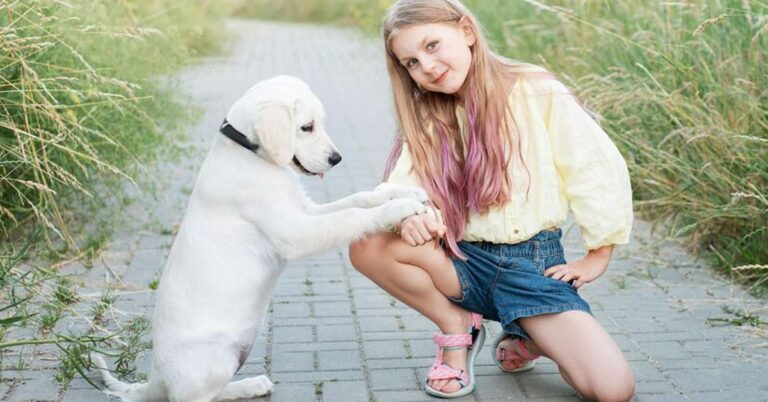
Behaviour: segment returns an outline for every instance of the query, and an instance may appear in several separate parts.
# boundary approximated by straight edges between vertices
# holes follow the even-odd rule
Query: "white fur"
[[[170,400],[175,401],[219,401],[256,397],[270,392],[273,384],[264,376],[229,382],[248,355],[270,300],[277,278],[287,261],[347,244],[369,234],[396,224],[408,216],[425,212],[426,193],[417,187],[389,186],[377,192],[361,192],[328,204],[315,204],[303,192],[292,160],[294,156],[312,173],[322,173],[331,167],[328,157],[337,150],[323,129],[324,113],[321,103],[300,79],[280,76],[257,84],[232,106],[227,115],[227,121],[261,147],[257,155],[220,134],[202,166],[179,231],[170,251],[158,290],[152,335],[154,352],[153,368],[148,383],[127,384],[114,379],[101,356],[93,356],[96,367],[100,370],[109,393],[128,401]],[[301,130],[311,122],[315,125],[311,133]]]

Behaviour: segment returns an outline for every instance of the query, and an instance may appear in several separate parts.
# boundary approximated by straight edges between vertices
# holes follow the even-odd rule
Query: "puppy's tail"
[[[125,402],[141,402],[157,400],[162,397],[152,382],[136,383],[131,384],[120,381],[111,374],[103,357],[92,353],[91,358],[95,368],[99,371],[106,388],[105,392],[109,395],[113,395],[118,397]]]

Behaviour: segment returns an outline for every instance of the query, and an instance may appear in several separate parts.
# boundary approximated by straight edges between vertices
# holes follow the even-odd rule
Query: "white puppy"
[[[179,231],[170,251],[158,290],[152,335],[154,359],[149,382],[137,384],[121,383],[108,372],[103,357],[93,356],[94,363],[101,373],[109,393],[128,401],[170,400],[175,401],[221,401],[260,396],[272,391],[272,382],[264,376],[230,382],[249,354],[260,324],[270,301],[276,281],[286,261],[351,243],[367,234],[385,229],[412,215],[425,212],[426,193],[417,187],[389,186],[377,192],[361,192],[329,204],[315,204],[305,194],[299,182],[297,173],[320,175],[340,161],[341,157],[323,128],[324,112],[321,104],[305,83],[294,77],[280,76],[258,83],[231,107],[217,139],[202,166]]]

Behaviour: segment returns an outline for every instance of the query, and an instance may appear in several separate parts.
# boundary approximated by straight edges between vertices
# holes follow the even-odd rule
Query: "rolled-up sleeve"
[[[555,80],[547,80],[551,99],[547,127],[556,168],[562,180],[562,186],[575,220],[581,230],[587,249],[591,250],[607,245],[628,244],[633,221],[632,191],[626,162],[613,142],[595,120],[589,116],[576,99],[564,85]]]

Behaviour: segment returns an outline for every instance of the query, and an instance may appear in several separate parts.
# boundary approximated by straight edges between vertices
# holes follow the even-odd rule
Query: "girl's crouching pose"
[[[350,246],[352,265],[392,295],[426,316],[443,332],[434,336],[439,352],[426,380],[426,392],[451,399],[474,391],[473,362],[485,338],[481,317],[501,322],[503,330],[491,352],[501,371],[513,373],[531,369],[536,358],[543,355],[556,362],[564,379],[583,396],[603,401],[627,401],[635,389],[633,375],[619,348],[591,314],[590,307],[576,291],[605,272],[614,245],[628,242],[633,217],[630,184],[625,162],[611,140],[562,84],[544,69],[502,58],[489,49],[475,18],[458,0],[400,0],[388,11],[383,31],[399,129],[385,175],[387,182],[420,185],[428,192],[437,213],[406,218],[395,233],[381,233]],[[588,249],[582,260],[564,261],[560,227],[571,210]]]

